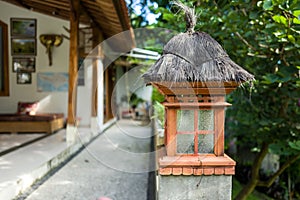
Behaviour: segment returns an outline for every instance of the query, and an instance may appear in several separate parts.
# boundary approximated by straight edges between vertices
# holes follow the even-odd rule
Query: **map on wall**
[[[40,92],[54,92],[58,91],[59,92],[63,92],[68,91],[68,73],[60,73],[48,72],[45,72],[41,73],[37,73],[37,91]]]

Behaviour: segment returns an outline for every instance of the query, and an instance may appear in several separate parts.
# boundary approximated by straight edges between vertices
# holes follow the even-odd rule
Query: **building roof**
[[[131,27],[127,9],[126,4],[124,0],[80,0],[80,23],[85,24],[89,24],[94,23],[96,27],[100,29],[103,34],[104,38],[108,38],[120,33],[131,29]],[[72,7],[70,4],[71,0],[1,0],[21,7],[26,9],[41,13],[66,20],[70,20],[70,16],[72,12]],[[131,44],[134,44],[133,34],[130,32],[130,37],[126,39],[128,44],[128,39],[132,41]]]

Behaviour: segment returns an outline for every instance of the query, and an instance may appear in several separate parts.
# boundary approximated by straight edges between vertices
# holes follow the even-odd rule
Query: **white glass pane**
[[[213,110],[199,110],[198,113],[198,130],[214,130],[214,114]]]
[[[192,134],[177,134],[177,153],[192,154],[194,154],[194,135]]]
[[[194,129],[194,111],[192,110],[178,110],[177,113],[177,131],[193,131]]]
[[[201,134],[199,135],[198,136],[198,152],[201,153],[213,153],[214,151],[214,134]]]

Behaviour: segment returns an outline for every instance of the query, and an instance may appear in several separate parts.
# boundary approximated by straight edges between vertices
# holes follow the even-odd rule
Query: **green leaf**
[[[294,149],[297,150],[299,150],[300,152],[300,140],[292,142],[289,142],[289,146]]]
[[[273,10],[272,0],[265,0],[263,4],[263,9],[266,10]]]
[[[266,25],[267,30],[268,29],[271,28],[275,28],[277,25],[273,23],[270,23]]]
[[[293,43],[295,43],[296,40],[295,39],[293,35],[288,35],[288,40]]]
[[[257,19],[259,15],[258,12],[250,12],[249,18],[252,19]]]
[[[294,9],[293,14],[296,18],[300,19],[300,10],[295,10]]]
[[[277,82],[279,79],[279,77],[274,74],[268,74],[264,76],[263,77],[264,81],[263,79],[262,83],[267,84],[271,84]]]
[[[163,13],[163,19],[169,21],[170,21],[174,19],[174,15],[171,13]]]
[[[276,15],[271,18],[276,22],[280,24],[282,24],[286,26],[287,26],[287,20],[284,16],[278,15]]]

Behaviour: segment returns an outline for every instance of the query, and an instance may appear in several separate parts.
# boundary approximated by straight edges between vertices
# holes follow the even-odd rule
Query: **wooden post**
[[[177,151],[177,143],[176,134],[177,130],[176,126],[177,122],[177,113],[176,109],[170,108],[168,108],[167,117],[167,122],[168,134],[166,146],[167,151],[167,155],[170,156],[175,156]]]
[[[102,37],[101,33],[98,28],[95,27],[95,24],[92,30],[93,31],[92,35],[93,33],[93,45],[94,51],[92,56],[94,57],[92,60],[92,102],[91,107],[92,105],[91,112],[91,116],[93,117],[97,117],[98,113],[98,62],[101,56],[101,48],[98,44],[102,41]]]
[[[92,106],[91,111],[91,116],[93,117],[97,117],[98,113],[98,84],[97,86],[98,80],[98,63],[97,65],[98,59],[96,58],[94,58],[92,62],[92,96],[91,101],[92,99],[91,106]]]
[[[106,100],[105,99],[106,105],[106,113],[105,120],[107,121],[112,118],[113,118],[112,108],[112,104],[115,103],[111,101],[113,100],[112,98],[114,83],[114,81],[112,79],[113,74],[113,70],[111,66],[109,66],[105,71],[105,80]]]
[[[68,101],[68,111],[67,124],[73,126],[77,125],[76,124],[76,113],[77,91],[77,86],[78,64],[78,54],[79,32],[79,12],[80,0],[70,0],[71,13],[70,14],[70,44],[69,65],[69,80]]]
[[[215,128],[214,141],[214,152],[216,156],[224,156],[224,132],[225,114],[225,108],[223,107],[219,107],[214,109],[214,124]],[[223,102],[225,101],[225,97],[223,96],[219,96],[221,97],[217,97],[216,100],[218,102]]]

